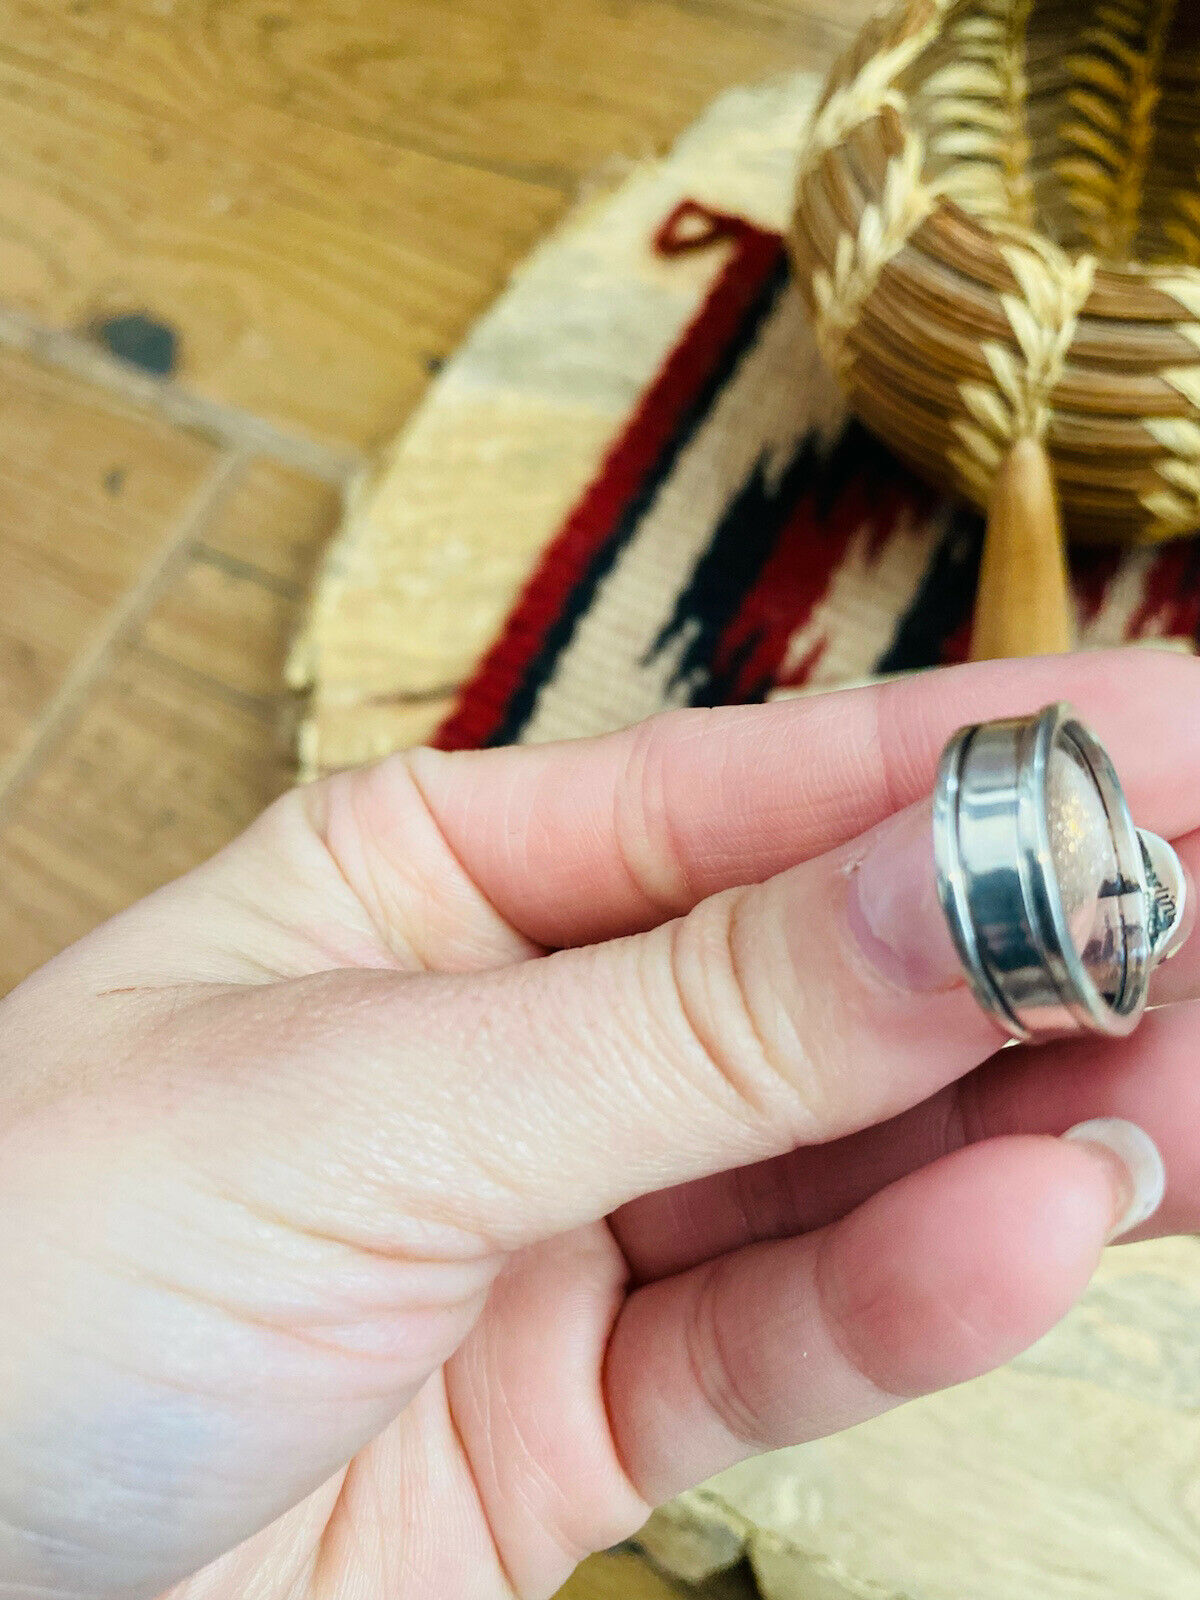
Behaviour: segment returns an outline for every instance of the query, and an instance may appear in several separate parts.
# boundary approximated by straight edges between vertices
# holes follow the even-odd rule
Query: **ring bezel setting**
[[[1150,973],[1177,947],[1183,924],[1186,879],[1169,844],[1137,830],[1117,774],[1104,748],[1070,706],[1059,703],[1032,717],[978,724],[956,733],[943,754],[934,801],[934,849],[940,898],[960,958],[978,1002],[1014,1039],[1025,1041],[1087,1033],[1124,1038],[1134,1030],[1146,1009]],[[1050,774],[1055,755],[1067,756],[1094,786],[1106,820],[1112,857],[1097,892],[1106,917],[1095,942],[1081,951],[1071,927],[1052,848]]]

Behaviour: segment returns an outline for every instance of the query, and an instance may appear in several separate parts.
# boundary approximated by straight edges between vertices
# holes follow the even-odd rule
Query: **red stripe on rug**
[[[1146,575],[1142,601],[1130,622],[1128,634],[1131,639],[1146,637],[1185,638],[1195,639],[1200,631],[1200,563],[1195,539],[1171,542],[1157,554]]]
[[[784,527],[775,549],[718,647],[718,661],[735,659],[740,651],[746,651],[730,698],[745,699],[762,692],[763,686],[797,688],[806,684],[822,657],[827,640],[817,638],[802,660],[781,676],[791,641],[808,625],[818,606],[824,601],[855,537],[869,530],[867,559],[872,562],[880,553],[903,517],[918,525],[931,514],[931,492],[898,467],[892,477],[879,482],[849,472],[831,499],[828,477],[800,499]]]
[[[1079,549],[1071,553],[1071,577],[1077,612],[1081,623],[1086,626],[1096,619],[1106,599],[1110,586],[1121,570],[1123,551],[1117,547]]]
[[[805,625],[824,596],[845,555],[851,537],[860,524],[851,517],[840,516],[827,523],[819,519],[811,496],[804,496],[790,515],[759,577],[717,645],[714,657],[714,676],[719,678],[740,655],[737,673],[730,683],[729,698],[737,702],[761,695],[765,686],[773,686],[786,656],[790,640]],[[816,663],[816,657],[807,665],[810,672]]]
[[[434,744],[443,750],[483,747],[501,725],[510,700],[598,550],[613,536],[630,502],[679,429],[687,413],[777,267],[784,247],[781,236],[747,222],[685,202],[664,225],[657,242],[661,252],[672,255],[731,237],[736,246],[702,306],[672,352],[599,473],[542,558],[508,618],[503,631],[461,693],[457,706],[435,735]],[[703,234],[684,235],[682,225],[700,218],[708,224]]]

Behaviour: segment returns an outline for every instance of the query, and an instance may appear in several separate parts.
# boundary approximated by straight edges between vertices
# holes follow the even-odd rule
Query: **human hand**
[[[1194,1070],[1200,952],[1188,949],[1156,978],[1162,1009],[1128,1042],[1007,1051],[962,982],[935,900],[926,806],[941,745],[959,724],[1072,699],[1111,749],[1139,819],[1200,865],[1200,669],[1192,660],[1137,652],[966,669],[771,707],[675,714],[597,742],[446,757],[425,750],[288,795],[214,861],[139,904],[44,968],[0,1005],[0,1595],[212,1597],[529,1597],[550,1595],[581,1556],[634,1532],[653,1505],[744,1455],[846,1427],[902,1399],[982,1373],[1037,1339],[1072,1305],[1133,1196],[1124,1167],[1097,1145],[1050,1137],[1097,1115],[1132,1119],[1154,1136],[1171,1178],[1156,1228],[1200,1225],[1200,1079]]]

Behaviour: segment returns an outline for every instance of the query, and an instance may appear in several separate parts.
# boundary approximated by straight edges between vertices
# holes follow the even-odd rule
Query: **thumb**
[[[428,1254],[432,1243],[456,1254],[507,1251],[600,1217],[638,1195],[810,1143],[825,1141],[900,1112],[987,1058],[1001,1041],[963,983],[936,897],[927,806],[895,816],[865,838],[757,886],[716,894],[686,916],[645,933],[468,975],[401,975],[380,970],[332,972],[195,1000],[173,1021],[169,1048],[189,1086],[178,1154],[257,1206],[277,1208],[285,1194],[297,1224],[373,1249]]]

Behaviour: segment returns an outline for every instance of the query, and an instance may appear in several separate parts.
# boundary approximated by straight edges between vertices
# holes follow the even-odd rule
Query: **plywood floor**
[[[220,847],[290,781],[294,709],[281,685],[281,664],[316,557],[336,518],[340,487],[402,423],[435,369],[521,257],[590,178],[660,149],[723,87],[798,66],[822,67],[866,11],[868,0],[322,0],[5,0],[0,7],[0,754],[0,993],[107,915]]]

